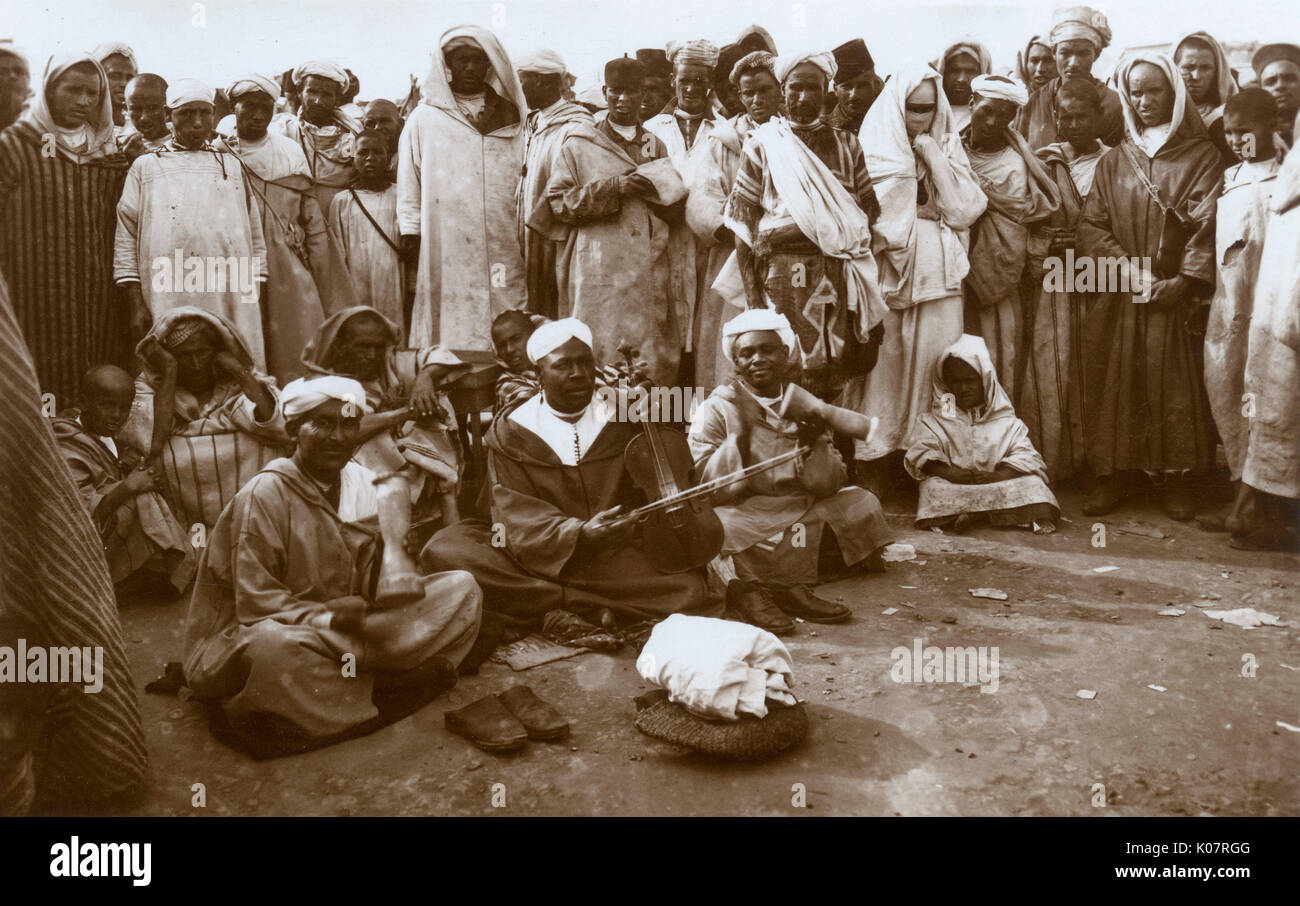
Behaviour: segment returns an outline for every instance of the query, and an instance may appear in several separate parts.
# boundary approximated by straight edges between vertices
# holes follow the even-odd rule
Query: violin
[[[677,573],[702,567],[719,554],[724,540],[724,530],[707,494],[686,494],[692,483],[693,459],[684,434],[679,430],[640,418],[642,433],[629,441],[624,453],[625,471],[651,503],[631,513],[641,523],[644,552],[652,565],[662,573]],[[626,375],[643,387],[650,383],[634,362],[635,350],[625,344],[618,347],[626,362]]]

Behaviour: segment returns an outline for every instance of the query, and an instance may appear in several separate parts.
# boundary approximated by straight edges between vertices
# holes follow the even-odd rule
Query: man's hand
[[[227,350],[222,350],[214,356],[213,365],[218,373],[225,373],[238,380],[247,370],[232,353]]]
[[[410,396],[409,407],[416,414],[422,417],[429,417],[440,413],[441,409],[438,396],[437,379],[432,369],[425,369],[418,373],[413,383]]]
[[[1156,281],[1152,287],[1150,297],[1150,304],[1171,308],[1177,307],[1189,299],[1191,286],[1189,279],[1180,274],[1172,278]]]
[[[620,518],[621,506],[615,506],[597,514],[582,524],[580,531],[580,542],[594,548],[621,546],[631,538],[633,522],[625,517]]]
[[[146,337],[140,347],[140,354],[144,360],[160,373],[167,374],[173,374],[177,371],[178,365],[174,356],[162,346],[157,337]]]
[[[401,254],[404,261],[408,264],[415,265],[418,261],[418,257],[421,243],[421,239],[420,235],[402,235],[400,238]]]
[[[657,192],[652,182],[644,176],[635,172],[622,177],[619,186],[620,195],[627,197],[637,197],[645,199],[657,197]]]
[[[156,486],[156,479],[150,470],[145,468],[133,470],[122,482],[122,486],[133,496],[153,490]]]
[[[126,296],[126,302],[128,310],[128,326],[131,333],[131,340],[134,344],[147,335],[152,325],[152,314],[144,299],[141,284],[137,282],[130,282],[123,285]]]
[[[331,614],[330,628],[341,632],[354,633],[360,632],[364,625],[366,614],[369,604],[363,597],[354,595],[337,598],[325,603]]]

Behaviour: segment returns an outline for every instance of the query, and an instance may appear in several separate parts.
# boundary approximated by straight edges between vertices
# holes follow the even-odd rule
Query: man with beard
[[[672,42],[667,55],[672,68],[675,105],[672,109],[651,117],[644,126],[664,142],[675,167],[685,180],[689,181],[689,169],[698,158],[693,150],[703,147],[705,139],[720,119],[711,108],[711,90],[712,72],[718,61],[720,49],[708,40],[693,40],[682,43]]]
[[[883,86],[882,80],[876,75],[873,59],[864,41],[857,37],[835,48],[833,52],[837,66],[834,89],[838,101],[829,119],[831,125],[857,135],[868,110]]]
[[[655,116],[664,112],[673,96],[672,83],[673,70],[664,50],[656,48],[637,49],[636,58],[643,68],[643,95],[638,120],[643,123]]]
[[[992,69],[990,52],[983,44],[968,38],[958,42],[945,49],[935,67],[941,75],[943,89],[959,130],[965,129],[970,119],[971,83],[977,76],[990,73]]]
[[[1294,142],[1293,125],[1300,108],[1300,46],[1287,43],[1267,44],[1257,50],[1252,59],[1252,67],[1257,75],[1260,87],[1272,94],[1278,108],[1278,122],[1277,131],[1289,148]]]
[[[313,190],[321,211],[327,213],[334,196],[350,182],[352,175],[351,161],[355,150],[355,136],[360,130],[360,123],[339,108],[350,82],[347,72],[338,63],[317,60],[304,63],[293,69],[293,79],[301,98],[301,105],[295,116],[273,119],[270,128],[299,143],[308,162],[314,186]]]
[[[1028,103],[1021,111],[1014,126],[1027,139],[1034,150],[1058,141],[1056,99],[1062,83],[1073,78],[1087,79],[1095,85],[1102,98],[1101,142],[1113,148],[1124,138],[1124,121],[1120,96],[1114,90],[1092,75],[1092,68],[1098,56],[1111,41],[1111,32],[1105,14],[1085,6],[1057,9],[1048,38],[1057,63],[1058,76],[1032,92]]]
[[[103,66],[109,82],[116,138],[124,131],[126,122],[125,113],[125,93],[127,84],[135,77],[138,71],[138,64],[132,48],[122,42],[108,42],[95,48],[92,54]]]
[[[696,351],[695,378],[698,386],[711,387],[725,382],[729,376],[730,364],[722,348],[721,325],[747,306],[743,294],[725,296],[712,286],[736,248],[731,232],[724,223],[724,210],[741,163],[741,153],[744,142],[752,130],[779,113],[782,102],[781,89],[775,75],[776,57],[765,51],[755,51],[740,59],[729,76],[746,111],[722,123],[707,139],[706,155],[694,173],[686,204],[687,220],[702,250],[707,250],[708,257],[695,324],[694,347]]]
[[[545,192],[551,173],[552,162],[565,138],[582,124],[591,124],[592,116],[583,105],[565,99],[563,94],[567,80],[564,60],[552,50],[540,50],[522,59],[517,65],[521,87],[530,109],[525,126],[523,165],[518,188],[518,231],[526,268],[529,310],[551,318],[557,317],[560,297],[556,282],[556,241],[545,231],[528,225],[548,222],[547,212],[538,212],[539,220],[534,216],[539,204],[546,205]]]
[[[128,154],[134,156],[147,152],[161,149],[171,136],[166,100],[167,84],[163,78],[153,73],[141,73],[131,80],[126,87],[126,115],[132,129],[118,137],[119,146]]]
[[[848,379],[871,370],[883,331],[880,325],[886,310],[871,249],[872,221],[879,211],[858,137],[821,121],[822,104],[836,70],[830,52],[783,57],[776,74],[781,84],[788,118],[775,117],[751,132],[744,145],[739,170],[727,204],[724,221],[736,238],[736,255],[749,308],[773,307],[790,321],[796,336],[802,384],[828,401],[837,401]]]
[[[286,428],[296,443],[294,455],[271,462],[238,493],[209,535],[186,624],[184,674],[197,699],[215,705],[210,711],[214,735],[261,758],[306,750],[367,733],[408,714],[454,684],[456,669],[471,649],[479,628],[481,593],[468,573],[457,571],[418,577],[414,594],[402,601],[387,600],[375,590],[378,540],[373,517],[382,515],[370,472],[352,460],[368,406],[362,386],[353,379],[331,376],[296,380],[284,389]]]

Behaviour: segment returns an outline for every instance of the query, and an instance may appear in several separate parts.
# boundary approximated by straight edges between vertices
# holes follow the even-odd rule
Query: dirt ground
[[[891,564],[888,573],[821,586],[820,593],[851,605],[855,618],[839,627],[801,623],[787,642],[794,659],[796,690],[811,718],[805,742],[770,762],[745,765],[713,761],[644,736],[633,727],[634,697],[651,688],[636,675],[633,653],[590,653],[516,674],[504,665],[490,664],[429,706],[373,735],[307,754],[260,763],[213,740],[196,703],[142,692],[167,660],[179,660],[186,603],[127,602],[121,611],[152,757],[148,793],[126,815],[1300,815],[1300,733],[1277,724],[1300,726],[1300,556],[1234,552],[1222,536],[1168,520],[1152,505],[1131,506],[1099,521],[1080,515],[1078,495],[1066,494],[1062,530],[1051,536],[983,527],[963,537],[916,531],[901,506],[886,506],[900,541],[915,546],[916,560]],[[488,755],[444,730],[443,713],[523,681],[572,720],[572,735],[562,743],[532,743],[513,756]],[[962,683],[898,683],[891,679],[892,650],[922,645],[998,647],[999,679],[995,693]],[[1206,617],[1205,609],[1251,607],[1277,615],[1287,626],[1244,629]],[[973,598],[970,588],[1005,590],[1006,601]],[[1106,525],[1106,547],[1094,546],[1096,521]],[[201,782],[207,805],[192,805]],[[1182,616],[1158,614],[1173,605]]]

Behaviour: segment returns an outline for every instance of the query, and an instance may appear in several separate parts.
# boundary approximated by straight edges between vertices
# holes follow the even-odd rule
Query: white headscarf
[[[794,68],[803,63],[810,63],[822,71],[826,78],[828,84],[833,80],[838,68],[832,52],[823,52],[809,52],[781,57],[776,60],[775,73],[778,82],[783,85]]]
[[[943,90],[941,75],[929,64],[914,64],[903,68],[890,78],[864,118],[860,135],[868,170],[874,181],[895,177],[917,178],[916,156],[906,130],[905,107],[907,97],[927,79],[935,82],[936,105],[928,132],[951,159],[960,161],[963,166],[970,168],[961,142],[950,138],[958,133],[956,122]]]
[[[270,96],[273,101],[281,97],[281,87],[278,81],[264,75],[253,73],[235,79],[226,90],[227,96],[232,102],[238,97],[251,92],[260,91]]]
[[[1187,89],[1180,73],[1170,57],[1162,53],[1151,51],[1137,51],[1122,60],[1115,72],[1114,81],[1122,102],[1122,109],[1127,136],[1151,158],[1178,132],[1185,119],[1189,118]],[[1163,72],[1174,92],[1174,102],[1170,121],[1162,126],[1144,127],[1133,108],[1128,91],[1128,80],[1134,67],[1141,63],[1151,64]],[[1200,120],[1193,106],[1189,115]]]
[[[102,63],[111,55],[121,55],[128,59],[133,69],[138,72],[139,68],[136,56],[132,48],[124,43],[120,42],[106,42],[95,47],[92,54],[96,60]]]
[[[290,421],[311,411],[329,400],[337,400],[353,406],[363,415],[371,412],[363,386],[354,379],[336,375],[323,375],[295,379],[285,386],[280,394],[285,420]]]
[[[722,350],[728,361],[734,362],[733,355],[733,347],[735,342],[741,335],[752,332],[775,331],[792,357],[796,350],[796,336],[787,318],[774,309],[756,308],[749,309],[728,321],[723,328],[723,337]]]
[[[215,93],[214,89],[198,79],[185,78],[168,85],[166,100],[166,105],[169,110],[175,110],[189,103],[200,102],[213,105],[215,100]]]
[[[536,328],[528,340],[526,346],[526,354],[530,361],[535,364],[571,339],[577,339],[589,348],[593,347],[593,337],[591,329],[583,322],[571,317],[548,322]]]
[[[1010,101],[1018,107],[1024,107],[1028,102],[1028,92],[1025,86],[1004,77],[987,75],[980,75],[971,82],[971,92],[985,98],[998,99]]]
[[[350,86],[350,79],[344,67],[332,61],[320,60],[316,60],[302,63],[293,70],[292,77],[295,85],[301,87],[306,77],[315,76],[327,79],[340,86],[340,93],[346,92]]]
[[[454,113],[460,111],[450,87],[451,73],[445,59],[446,52],[458,46],[477,46],[487,55],[491,68],[486,81],[497,94],[513,103],[520,112],[521,122],[528,109],[516,72],[501,42],[493,32],[480,26],[464,25],[447,30],[440,38],[438,51],[434,54],[430,71],[422,86],[422,103]]]
[[[516,71],[543,74],[565,74],[567,70],[563,59],[556,51],[544,48],[535,51],[523,57],[516,65]]]
[[[1239,90],[1227,54],[1218,41],[1203,30],[1182,34],[1173,45],[1171,56],[1175,61],[1179,50],[1183,44],[1191,40],[1209,48],[1216,60],[1216,84],[1218,99],[1216,104],[1208,105],[1203,109],[1197,106],[1207,127],[1222,116],[1224,104]]]
[[[60,151],[79,164],[117,153],[111,99],[107,77],[101,63],[89,53],[81,52],[49,58],[40,86],[22,119],[39,133],[53,135]],[[84,129],[90,138],[86,147],[79,150],[70,147],[63,138],[69,131],[58,126],[53,119],[47,96],[54,83],[71,68],[79,64],[89,64],[94,68],[100,82],[101,92],[98,107],[92,114]]]

